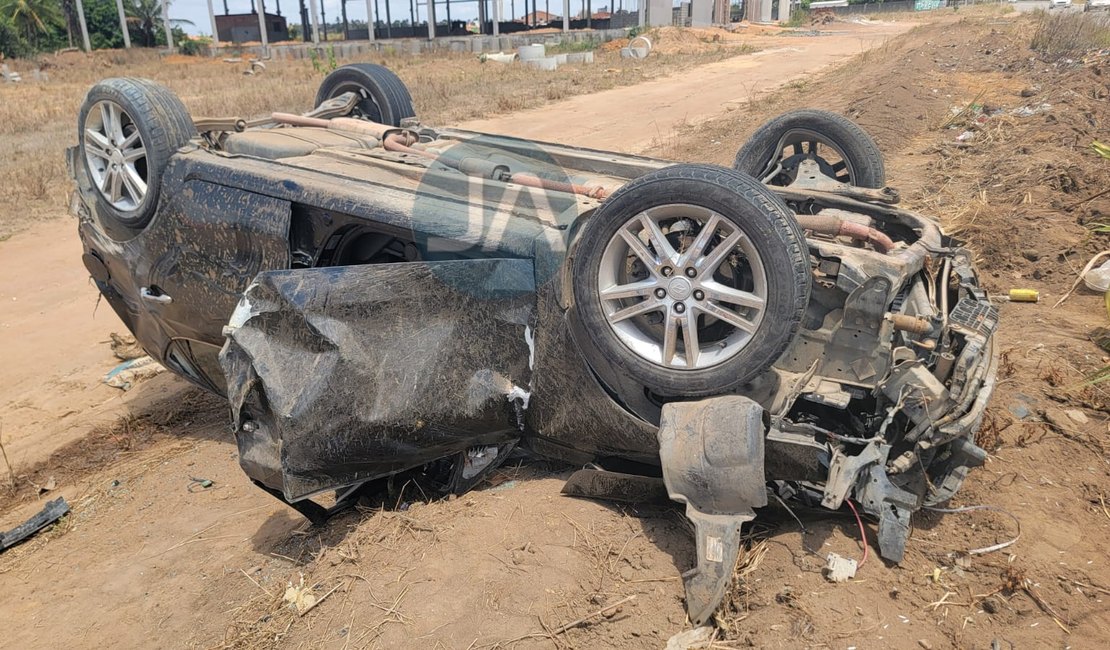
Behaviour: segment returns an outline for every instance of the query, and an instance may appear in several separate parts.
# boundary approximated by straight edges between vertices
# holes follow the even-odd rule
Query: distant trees
[[[18,37],[29,47],[36,48],[54,35],[63,24],[63,16],[57,0],[0,0],[0,16],[5,22],[7,27],[15,31]]]
[[[124,3],[130,32],[137,36],[138,45],[152,47],[159,44],[165,44],[164,34],[163,13],[163,1],[168,7],[170,0],[129,0]],[[192,21],[184,20],[170,19],[171,28],[183,25],[193,25]]]
[[[0,55],[7,57],[27,57],[38,51],[51,50],[80,43],[79,24],[74,0],[0,0]],[[128,29],[133,45],[148,47],[165,46],[165,33],[162,17],[162,4],[171,0],[123,0]],[[91,47],[95,49],[121,48],[124,44],[115,0],[82,0]],[[171,28],[175,35],[175,41],[180,41],[184,35],[181,25],[192,25],[191,21],[171,19]]]

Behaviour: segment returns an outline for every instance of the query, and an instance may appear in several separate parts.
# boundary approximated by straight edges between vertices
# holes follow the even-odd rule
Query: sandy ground
[[[247,483],[237,464],[222,404],[163,374],[121,397],[98,380],[115,362],[103,340],[121,327],[86,282],[71,221],[62,218],[0,243],[0,348],[12,362],[0,369],[4,443],[24,483],[57,477],[58,489],[38,498],[23,489],[14,505],[0,511],[0,529],[13,524],[61,492],[76,508],[63,524],[0,557],[5,647],[111,646],[264,647],[574,647],[657,648],[686,626],[679,573],[694,563],[688,529],[678,508],[640,508],[566,499],[557,495],[568,468],[535,464],[498,473],[491,485],[460,498],[427,503],[402,493],[406,509],[349,513],[318,530]],[[1106,323],[1099,296],[1080,294],[1054,312],[1050,303],[1004,306],[1004,382],[985,433],[993,437],[991,464],[973,475],[958,504],[993,503],[1020,514],[1023,539],[1006,553],[969,558],[959,552],[1013,537],[1013,523],[999,514],[917,516],[906,562],[897,568],[871,558],[852,583],[833,586],[822,581],[816,549],[858,556],[858,532],[850,516],[800,512],[805,528],[771,508],[755,522],[752,569],[739,584],[722,625],[732,647],[989,647],[993,640],[1019,647],[1105,647],[1110,576],[1105,564],[1110,517],[1104,403],[1099,392],[1067,392],[1103,355],[1085,339],[1091,327]],[[1040,66],[1004,67],[1023,59],[1021,26],[956,21],[911,32],[880,25],[875,32],[904,35],[843,67],[826,67],[861,50],[861,34],[793,39],[795,49],[841,37],[842,46],[799,57],[784,49],[741,77],[767,80],[746,89],[739,80],[708,100],[705,81],[724,79],[723,61],[668,80],[672,105],[643,101],[645,84],[561,102],[478,127],[567,143],[592,104],[598,117],[577,143],[725,163],[755,125],[786,108],[812,104],[849,113],[876,135],[887,154],[891,180],[917,209],[929,209],[963,227],[982,248],[993,237],[1012,251],[992,254],[985,269],[993,290],[1031,284],[1053,299],[1066,290],[1070,265],[1098,247],[1063,209],[1106,179],[1072,170],[1075,198],[1059,201],[1049,173],[1012,223],[984,207],[970,216],[959,209],[984,201],[983,189],[1010,201],[1012,188],[997,189],[979,176],[998,167],[998,154],[950,151],[953,132],[936,128],[953,105],[970,102],[984,82],[1000,88],[998,101],[1011,108]],[[302,618],[280,605],[283,591],[302,580],[326,601]],[[617,615],[551,638],[548,631],[611,602],[634,595]],[[1088,422],[1046,426],[1041,417],[1018,419],[1015,405],[1052,418],[1059,409],[1081,409]],[[1031,264],[1010,234],[1013,222],[1033,233],[1041,264]],[[1104,114],[1076,103],[1057,115],[1089,113],[1098,125]],[[210,490],[188,491],[193,477],[213,480]],[[1030,592],[1060,616],[1059,626]]]
[[[676,127],[693,125],[793,81],[871,49],[909,30],[912,23],[882,23],[866,26],[840,23],[825,35],[818,37],[781,37],[761,40],[762,49],[749,56],[732,58],[717,63],[701,66],[681,75],[681,80],[667,78],[596,94],[578,96],[554,105],[519,112],[506,116],[466,122],[461,127],[483,132],[506,133],[519,137],[633,153],[637,153],[672,134]],[[675,92],[678,83],[686,92]]]

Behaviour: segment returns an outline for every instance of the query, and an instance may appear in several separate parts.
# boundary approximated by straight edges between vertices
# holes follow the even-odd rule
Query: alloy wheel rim
[[[607,323],[622,343],[638,357],[656,365],[675,370],[698,370],[713,367],[733,358],[749,345],[763,319],[767,301],[766,270],[751,240],[736,224],[710,209],[688,204],[670,204],[650,208],[625,221],[612,237],[603,251],[599,267],[597,291]]]
[[[109,100],[103,100],[95,104],[88,113],[84,126],[83,139],[87,166],[93,181],[101,195],[116,209],[127,212],[136,210],[142,203],[148,191],[148,175],[147,152],[140,132],[132,117],[117,103]]]

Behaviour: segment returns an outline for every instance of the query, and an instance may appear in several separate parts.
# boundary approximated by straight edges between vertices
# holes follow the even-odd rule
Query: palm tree
[[[9,19],[12,25],[18,29],[29,43],[35,44],[39,36],[48,32],[51,28],[62,24],[63,18],[57,0],[0,0],[0,14]]]
[[[141,45],[151,47],[157,44],[157,32],[163,28],[162,15],[162,0],[132,0],[125,4],[125,12],[127,16],[127,20],[135,29]],[[192,21],[175,19],[170,19],[171,28],[183,25],[193,25]],[[170,0],[164,0],[168,8]]]

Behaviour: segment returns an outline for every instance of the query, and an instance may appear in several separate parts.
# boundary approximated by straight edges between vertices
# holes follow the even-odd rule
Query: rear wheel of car
[[[187,110],[171,91],[150,81],[130,78],[111,78],[94,85],[87,94],[79,114],[78,125],[81,159],[97,195],[98,216],[102,226],[112,237],[125,238],[138,232],[148,224],[156,211],[162,175],[173,153],[197,134]]]
[[[323,102],[348,92],[354,92],[360,96],[354,110],[354,116],[382,124],[399,126],[402,119],[415,116],[410,94],[404,83],[390,70],[380,65],[363,63],[344,65],[330,73],[325,79],[317,92],[315,104],[319,106]]]
[[[804,109],[789,112],[775,118],[760,127],[737,153],[733,167],[770,185],[781,186],[789,185],[795,178],[799,164],[805,159],[814,159],[824,174],[839,181],[859,187],[872,188],[885,188],[885,171],[881,152],[873,139],[861,128],[846,117],[827,111]]]
[[[572,267],[575,304],[582,329],[607,364],[660,396],[697,396],[725,392],[755,378],[780,357],[798,330],[809,296],[809,266],[804,237],[788,208],[774,193],[750,177],[730,169],[710,165],[690,164],[663,168],[632,181],[613,194],[582,227]]]

